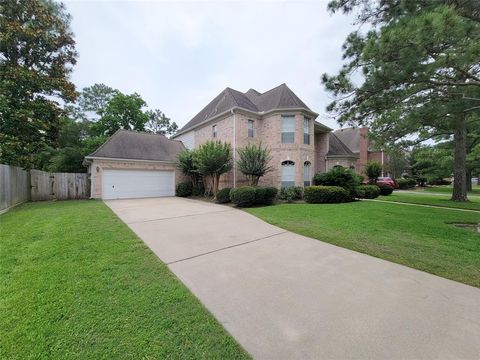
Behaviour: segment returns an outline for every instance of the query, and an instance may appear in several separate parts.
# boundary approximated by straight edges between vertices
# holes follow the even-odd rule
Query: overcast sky
[[[210,2],[66,1],[66,7],[73,17],[72,28],[76,38],[79,57],[73,75],[73,81],[79,89],[97,83],[103,83],[128,94],[137,92],[145,99],[149,107],[160,109],[181,127],[227,86],[243,92],[251,88],[263,92],[284,82],[313,110],[320,113],[318,120],[331,127],[339,126],[324,113],[329,97],[320,82],[321,73],[335,73],[341,66],[341,47],[347,34],[355,28],[351,19],[341,14],[332,15],[326,11],[327,0],[315,2]]]

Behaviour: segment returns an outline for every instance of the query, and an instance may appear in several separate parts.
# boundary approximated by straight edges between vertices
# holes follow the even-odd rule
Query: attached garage
[[[176,158],[179,152],[185,149],[181,141],[171,140],[162,135],[123,130],[119,130],[94,152],[85,158],[85,162],[89,167],[92,198],[111,199],[123,199],[174,196],[176,183],[183,180],[183,176],[176,168]]]
[[[175,192],[175,171],[135,170],[105,169],[102,174],[103,177],[102,182],[103,187],[102,192],[102,199],[108,199],[137,198],[174,196]]]

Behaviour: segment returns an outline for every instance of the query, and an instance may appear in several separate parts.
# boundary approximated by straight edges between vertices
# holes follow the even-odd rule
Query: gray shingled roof
[[[119,130],[110,137],[107,141],[86,158],[95,157],[142,160],[165,161],[172,162],[176,161],[176,157],[179,152],[186,149],[181,141],[171,140],[167,138],[163,135],[125,130]]]
[[[245,93],[230,88],[226,88],[182,128],[177,133],[182,133],[217,115],[230,110],[235,107],[240,107],[255,112],[264,112],[276,109],[303,108],[311,111],[306,104],[302,101],[288,88],[286,84],[282,84],[262,94],[252,88]]]
[[[333,133],[329,133],[329,149],[327,155],[328,156],[349,156],[351,157],[356,156],[337,136]]]
[[[344,144],[354,153],[359,153],[360,130],[359,128],[355,128],[351,127],[353,128],[347,128],[335,130],[334,133],[339,140]]]

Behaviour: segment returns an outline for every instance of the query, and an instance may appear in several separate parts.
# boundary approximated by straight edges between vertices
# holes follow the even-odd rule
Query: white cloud
[[[339,14],[332,16],[326,11],[326,1],[318,2],[180,2],[67,2],[67,8],[74,17],[72,25],[77,40],[80,57],[72,79],[80,88],[98,82],[102,82],[128,93],[136,91],[141,94],[152,108],[159,108],[182,126],[222,90],[228,86],[244,92],[251,87],[263,92],[285,81],[315,112],[323,113],[329,99],[320,82],[320,75],[325,72],[335,72],[341,66],[341,46],[347,34],[352,30],[351,19]],[[331,126],[336,126],[334,122],[322,116],[320,120]]]

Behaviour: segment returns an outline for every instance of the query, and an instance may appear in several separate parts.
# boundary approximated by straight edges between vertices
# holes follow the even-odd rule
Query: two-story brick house
[[[271,164],[273,170],[260,180],[260,184],[278,186],[300,186],[309,185],[314,174],[327,168],[326,157],[329,150],[329,140],[331,129],[315,120],[319,115],[311,109],[284,84],[263,93],[250,89],[245,93],[229,88],[225,89],[181,129],[177,133],[173,138],[177,140],[181,140],[186,147],[192,149],[209,140],[219,140],[227,142],[232,145],[234,157],[237,149],[244,147],[249,143],[261,143],[270,149],[272,157]],[[221,186],[238,186],[245,183],[245,177],[235,168],[221,179]]]
[[[318,114],[313,111],[284,84],[263,93],[251,89],[245,93],[226,88],[170,139],[164,136],[125,130],[119,130],[94,152],[85,158],[85,163],[89,169],[92,197],[108,199],[142,197],[173,196],[177,182],[186,180],[176,167],[176,158],[179,152],[186,148],[193,149],[209,140],[219,140],[230,143],[233,149],[234,160],[236,160],[237,149],[245,147],[249,143],[261,143],[270,149],[272,158],[270,165],[274,169],[260,180],[260,184],[281,187],[310,185],[315,173],[325,171],[337,166],[349,167],[361,173],[366,160],[378,157],[376,153],[370,151],[366,136],[366,129],[344,129],[333,132],[330,128],[316,121]],[[235,167],[221,178],[221,187],[236,187],[246,183],[243,174]]]

